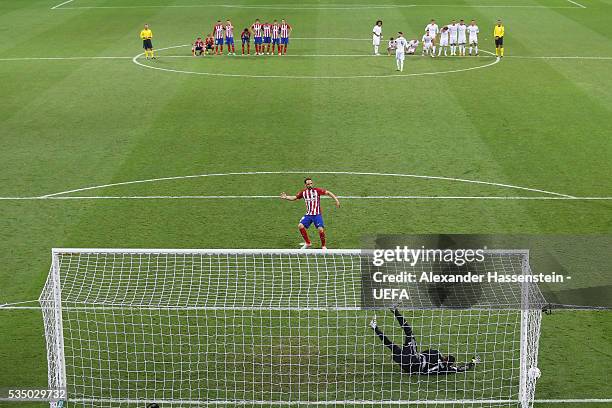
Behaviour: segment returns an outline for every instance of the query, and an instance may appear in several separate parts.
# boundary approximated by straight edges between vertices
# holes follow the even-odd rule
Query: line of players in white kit
[[[463,19],[458,21],[452,20],[450,24],[444,25],[441,30],[433,18],[430,23],[425,27],[425,33],[421,39],[423,56],[428,55],[432,57],[444,55],[448,56],[450,51],[450,56],[466,56],[466,45],[469,45],[468,55],[478,55],[478,39],[479,29],[474,19],[471,21],[470,25],[466,25]],[[387,52],[390,56],[393,51],[398,59],[398,70],[403,71],[403,63],[399,63],[400,58],[403,62],[404,55],[414,55],[420,42],[416,39],[407,40],[403,37],[403,33],[399,32],[399,37],[395,38],[391,37],[388,43]],[[379,19],[373,29],[373,36],[374,54],[379,55],[379,48],[382,37],[382,21]],[[436,41],[439,35],[439,42]]]

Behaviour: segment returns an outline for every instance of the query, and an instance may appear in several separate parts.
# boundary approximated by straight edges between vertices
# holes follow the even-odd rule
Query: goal
[[[443,299],[433,297],[430,285],[410,285],[410,300],[399,308],[412,327],[420,350],[437,349],[464,362],[477,355],[482,361],[471,371],[445,375],[412,375],[403,373],[368,324],[374,315],[387,336],[401,344],[403,334],[387,307],[366,307],[363,303],[362,280],[372,252],[356,250],[277,250],[53,249],[51,270],[40,298],[46,335],[49,387],[66,388],[70,406],[95,407],[143,407],[154,402],[163,407],[226,406],[264,407],[309,405],[395,407],[404,404],[423,404],[439,406],[531,407],[538,375],[537,360],[543,298],[536,284],[523,283],[507,284],[493,283],[453,285]],[[530,274],[528,251],[487,251],[484,261],[473,267],[479,273]],[[405,263],[396,267],[415,272],[440,272],[440,264],[420,263],[413,267]],[[470,305],[449,304],[447,299],[470,297]],[[62,404],[51,402],[52,408]]]

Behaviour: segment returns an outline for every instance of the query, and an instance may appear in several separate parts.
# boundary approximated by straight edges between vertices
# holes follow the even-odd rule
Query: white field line
[[[588,398],[583,399],[537,399],[533,401],[536,403],[560,404],[571,403],[584,403],[588,404],[595,403],[612,403],[612,398],[602,398],[598,399]]]
[[[563,59],[574,60],[578,59],[579,60],[612,60],[612,57],[608,56],[520,56],[509,55],[503,57],[506,58],[529,59],[557,59],[561,60]]]
[[[319,4],[307,5],[284,5],[280,4],[274,5],[243,5],[209,4],[177,5],[149,5],[127,6],[77,6],[59,7],[70,2],[63,3],[52,8],[53,10],[96,9],[133,9],[156,8],[223,8],[246,9],[285,10],[309,10],[350,11],[362,10],[383,9],[413,8],[417,7],[458,8],[511,8],[534,9],[577,9],[586,7],[573,1],[567,0],[575,6],[556,6],[534,5],[518,5],[488,4],[480,5],[458,4],[398,4],[376,5],[323,5]]]
[[[507,184],[477,180],[438,176],[433,176],[398,173],[362,172],[346,171],[302,171],[289,170],[285,171],[260,171],[217,173],[213,173],[145,179],[105,184],[85,187],[74,189],[38,196],[38,198],[46,198],[58,196],[64,196],[73,193],[93,190],[103,188],[136,184],[150,183],[164,181],[212,177],[242,176],[253,175],[286,175],[290,174],[309,175],[338,175],[361,176],[390,177],[400,177],[433,180],[439,180],[500,187],[545,194],[547,195],[575,199],[576,197],[569,195],[545,190]]]
[[[65,57],[51,56],[49,57],[12,57],[0,58],[0,61],[8,62],[13,61],[42,61],[85,60],[114,60],[133,59],[133,56],[71,56]],[[612,56],[534,56],[506,55],[503,59],[547,59],[570,60],[579,60],[612,61]],[[371,54],[287,54],[281,58],[290,57],[378,57]],[[370,39],[354,38],[292,38],[292,40],[304,40],[323,41],[328,40],[332,41],[339,40],[362,41],[370,41]],[[163,55],[159,58],[194,58],[190,55]],[[231,57],[224,54],[225,55],[201,57],[205,59],[208,58]],[[445,57],[441,59],[450,58],[476,58],[476,56],[471,57]],[[477,58],[492,58],[488,55],[482,55]],[[274,56],[258,56],[255,58],[268,58]],[[178,47],[169,47],[158,50],[174,48],[180,48]],[[238,55],[230,58],[242,57]],[[189,45],[182,45],[181,47],[186,47]],[[379,56],[381,59],[385,56]],[[252,54],[251,57],[256,57]]]
[[[363,405],[367,406],[380,405],[401,405],[405,406],[416,405],[480,405],[518,403],[516,400],[502,399],[495,400],[491,399],[485,400],[477,400],[472,400],[369,400],[340,400],[306,401],[282,401],[224,400],[207,401],[205,400],[162,400],[156,401],[160,404],[175,405],[175,404],[200,406],[201,405],[226,405],[235,406],[245,404],[269,406],[280,405],[311,405],[315,406],[338,405]],[[70,401],[87,403],[87,402],[110,403],[141,404],[147,400],[129,399],[106,399],[72,398]],[[536,403],[609,403],[612,399],[560,399],[558,400],[533,400]]]
[[[569,2],[581,8],[586,9],[586,6],[583,5],[575,1],[571,0],[566,0]]]
[[[278,199],[278,195],[191,195],[175,196],[154,195],[150,196],[63,196],[41,197],[0,197],[0,201],[16,201],[73,200],[179,200],[214,200],[233,199],[238,200],[243,199],[247,200],[254,199]],[[338,196],[338,198],[346,200],[482,200],[517,201],[521,200],[528,201],[611,201],[612,197],[571,197],[537,196],[530,197],[518,196],[420,196],[416,195],[412,196],[388,196],[381,195],[377,196]]]
[[[166,72],[193,75],[216,77],[243,78],[272,79],[295,79],[316,80],[363,79],[407,78],[418,76],[430,76],[466,72],[491,67],[501,61],[499,57],[495,58],[491,63],[465,68],[452,70],[414,73],[407,73],[380,75],[361,75],[339,76],[319,76],[297,75],[258,75],[238,74],[216,73],[197,71],[193,71],[164,68],[152,65],[143,64],[139,60],[145,53],[136,54],[132,59],[133,63],[144,68]],[[156,49],[159,51],[184,47],[189,47],[190,43],[181,45],[172,46]],[[483,53],[493,54],[485,50],[482,50]]]
[[[65,1],[52,7],[51,6],[51,10],[53,10],[57,9],[62,6],[69,3],[73,2],[75,0],[68,0],[66,1]]]
[[[4,58],[0,58],[0,61],[31,61],[29,60],[35,61],[39,60],[42,61],[65,60],[102,60],[106,59],[110,60],[121,59],[130,59],[134,57],[110,56],[83,56],[81,57],[22,57]]]

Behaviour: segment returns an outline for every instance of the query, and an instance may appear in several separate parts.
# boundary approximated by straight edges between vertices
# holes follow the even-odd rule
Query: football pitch
[[[279,200],[282,191],[292,195],[302,188],[305,175],[340,197],[340,209],[329,199],[321,200],[329,248],[359,248],[364,236],[376,234],[526,234],[603,235],[612,233],[612,40],[610,36],[612,0],[442,0],[376,3],[368,0],[291,1],[125,0],[4,0],[0,1],[0,159],[2,163],[0,190],[0,302],[26,308],[0,308],[0,387],[40,388],[47,385],[47,362],[41,312],[28,302],[39,297],[51,263],[51,248],[298,248],[301,238],[297,226],[305,205]],[[559,311],[543,317],[539,359],[542,372],[536,390],[536,407],[612,407],[612,313],[608,311]],[[232,19],[237,34],[256,20],[286,19],[293,28],[286,56],[241,56],[238,42],[235,55],[191,57],[191,42],[209,33],[217,20]],[[396,72],[394,56],[386,56],[386,41],[402,30],[407,39],[419,38],[432,17],[441,25],[455,19],[475,20],[480,27],[478,56],[435,58],[407,55],[403,72]],[[144,23],[150,23],[158,59],[145,60],[138,35]],[[498,17],[505,23],[505,57],[494,58],[493,26]],[[383,20],[382,56],[373,56],[371,34],[375,20]],[[609,270],[599,276],[583,276],[572,270],[581,285],[610,284]],[[0,403],[0,407],[45,407],[45,403]],[[310,229],[314,246],[318,247],[318,236]]]

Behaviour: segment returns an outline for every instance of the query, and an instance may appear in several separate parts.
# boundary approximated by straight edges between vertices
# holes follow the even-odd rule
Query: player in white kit
[[[430,23],[426,26],[425,30],[426,32],[428,31],[430,36],[433,38],[432,49],[432,51],[435,55],[436,47],[435,43],[436,37],[439,33],[439,28],[435,21],[435,19],[432,19]]]
[[[465,56],[466,44],[467,43],[466,39],[466,35],[467,27],[463,19],[461,19],[459,23],[458,30],[458,41],[459,55],[464,56]]]
[[[382,21],[378,20],[373,28],[372,33],[373,44],[374,50],[374,55],[380,55],[379,52],[379,47],[381,42],[382,36]]]
[[[475,49],[475,55],[478,56],[478,37],[479,29],[477,25],[476,24],[475,20],[472,20],[470,25],[466,27],[469,34],[469,54],[471,57],[473,46]]]
[[[408,42],[408,45],[406,53],[409,55],[414,55],[419,44],[419,42],[417,39],[413,39]]]
[[[402,32],[398,32],[398,36],[395,40],[396,48],[396,61],[397,71],[403,72],[404,61],[405,57],[405,51],[408,45],[408,43],[404,37]]]
[[[452,56],[456,55],[456,48],[458,40],[458,25],[455,20],[450,21],[452,22],[448,26],[449,30],[450,42],[451,57]]]
[[[403,72],[404,70],[404,59],[406,56],[406,47],[408,47],[408,41],[404,37],[404,33],[398,32],[398,36],[395,40],[395,62],[398,71]]]
[[[389,55],[390,57],[391,53],[395,53],[396,49],[396,43],[393,37],[392,36],[388,42],[387,53],[388,57]]]
[[[430,34],[428,30],[427,30],[425,34],[422,38],[422,56],[429,55],[433,57],[435,56],[434,39]]]
[[[443,26],[440,32],[439,46],[438,49],[438,56],[442,55],[442,51],[444,52],[444,56],[447,56],[447,49],[449,45],[449,29],[447,26]]]

